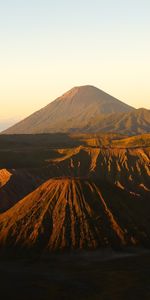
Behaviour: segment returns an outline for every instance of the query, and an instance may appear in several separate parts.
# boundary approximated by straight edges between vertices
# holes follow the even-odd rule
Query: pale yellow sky
[[[97,67],[90,65],[86,66],[81,63],[79,67],[78,65],[73,69],[61,64],[61,69],[59,65],[55,66],[55,71],[54,73],[50,67],[44,65],[40,70],[30,70],[28,74],[28,68],[24,68],[23,74],[19,72],[19,68],[10,74],[6,74],[6,78],[3,77],[1,81],[0,98],[2,100],[1,104],[0,117],[1,119],[21,117],[24,117],[41,108],[74,86],[88,84],[93,85],[109,93],[120,100],[137,108],[142,107],[150,109],[150,91],[149,84],[150,72],[146,68],[144,71],[140,65],[140,75],[134,68],[130,70],[129,74],[126,66],[122,64],[114,66],[116,64],[106,65],[102,64]],[[84,75],[80,72],[84,69]],[[118,72],[114,72],[116,68]],[[123,68],[124,72],[121,72]]]
[[[149,16],[150,12],[150,2],[146,0],[141,1],[135,0],[130,1],[108,0],[78,1],[67,0],[61,1],[31,0],[21,1],[17,0],[11,1],[9,0],[0,4],[0,82],[0,119],[22,118],[41,108],[74,86],[90,84],[102,89],[113,96],[137,108],[142,107],[150,109],[150,86],[149,82],[150,76],[150,20]]]

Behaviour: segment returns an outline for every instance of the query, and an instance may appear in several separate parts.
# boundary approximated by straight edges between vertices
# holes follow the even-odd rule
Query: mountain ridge
[[[4,212],[47,180],[54,177],[60,178],[65,176],[68,177],[88,178],[94,180],[106,181],[126,191],[130,194],[134,194],[146,199],[149,199],[150,187],[150,134],[134,136],[129,138],[121,135],[81,134],[79,136],[75,134],[71,134],[68,140],[63,136],[52,134],[43,136],[42,135],[28,136],[0,136],[1,147],[0,168],[0,213]],[[8,150],[11,151],[11,157],[7,156]]]
[[[36,249],[43,252],[55,251],[69,249],[95,249],[101,247],[117,247],[131,245],[136,245],[150,242],[150,233],[148,227],[148,218],[145,222],[146,228],[143,229],[143,225],[139,218],[144,212],[142,206],[142,202],[134,197],[134,202],[136,199],[137,206],[132,207],[132,196],[128,195],[128,198],[119,188],[115,188],[109,184],[98,183],[84,179],[54,178],[44,183],[37,189],[19,202],[13,207],[5,213],[0,215],[0,243],[1,249],[17,249],[19,246],[19,250],[26,249]],[[119,206],[121,212],[115,210]]]

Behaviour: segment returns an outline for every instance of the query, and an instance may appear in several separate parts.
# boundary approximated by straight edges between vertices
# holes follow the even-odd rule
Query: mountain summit
[[[113,97],[101,90],[93,86],[88,85],[73,88],[43,108],[7,130],[3,133],[10,134],[29,134],[57,132],[85,131],[91,131],[92,127],[99,123],[99,121],[104,119],[115,114],[125,113],[132,112],[134,108],[124,103]],[[101,129],[98,126],[97,130]]]

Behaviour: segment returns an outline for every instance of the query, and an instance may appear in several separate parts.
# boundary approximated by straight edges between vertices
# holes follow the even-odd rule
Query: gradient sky
[[[0,120],[23,117],[42,107],[74,86],[87,84],[94,85],[100,88],[127,103],[136,107],[143,107],[150,108],[150,1],[148,0],[76,0],[6,0],[0,2]]]

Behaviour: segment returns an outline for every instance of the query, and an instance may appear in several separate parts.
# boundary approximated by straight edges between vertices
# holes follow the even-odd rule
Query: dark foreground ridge
[[[143,299],[149,300],[150,296],[149,285],[150,287],[150,254],[145,252],[141,249],[135,251],[131,250],[126,253],[117,253],[110,250],[77,253],[73,255],[68,254],[58,255],[52,255],[48,258],[38,259],[32,258],[24,260],[7,260],[3,259],[0,263],[0,271],[1,295],[7,300],[13,299],[18,300],[30,300],[34,299],[41,300],[59,300],[57,299],[74,300],[78,299],[81,300],[106,300],[115,299],[119,300],[134,299],[139,300]]]

